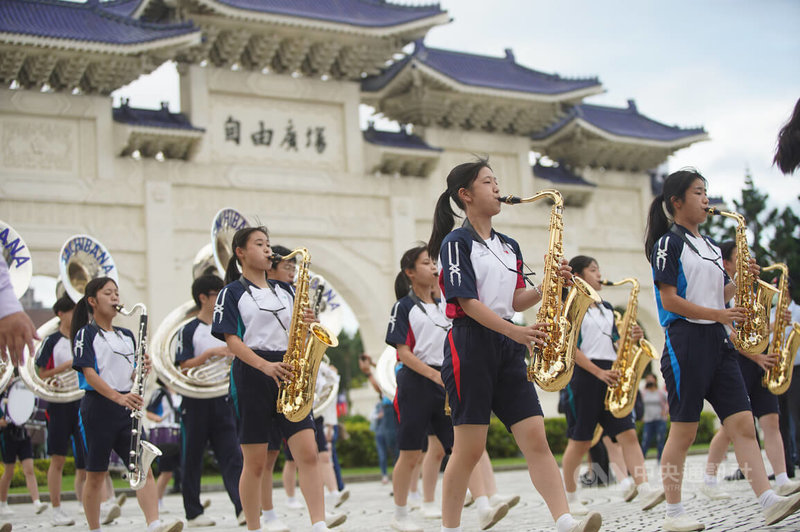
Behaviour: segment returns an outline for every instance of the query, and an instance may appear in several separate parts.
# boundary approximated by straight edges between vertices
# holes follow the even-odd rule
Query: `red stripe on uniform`
[[[395,394],[393,401],[393,407],[396,413],[398,424],[400,421],[400,415],[398,401],[399,389],[396,389]]]
[[[452,328],[448,333],[448,338],[451,351],[451,356],[453,367],[453,372],[459,400],[461,400],[460,360],[452,338]]]

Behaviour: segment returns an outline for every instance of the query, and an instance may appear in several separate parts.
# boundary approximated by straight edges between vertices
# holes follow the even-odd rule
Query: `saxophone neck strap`
[[[238,281],[244,288],[250,296],[258,308],[261,310],[271,313],[281,327],[286,333],[288,336],[289,331],[282,321],[278,315],[278,310],[264,309],[262,308],[254,296],[250,288],[249,283],[241,274]],[[277,296],[276,290],[268,280],[267,283],[273,294]]]
[[[708,246],[711,251],[715,253],[716,257],[712,258],[709,258],[702,255],[697,248],[687,237],[685,233],[685,229],[673,223],[670,227],[670,232],[678,236],[696,255],[702,259],[712,263],[722,272],[725,277],[727,277],[727,273],[721,265],[716,261],[721,259],[721,255],[717,254],[713,249],[712,244],[706,236],[701,236]]]
[[[412,287],[409,291],[408,296],[413,302],[421,311],[435,326],[440,328],[446,331],[450,331],[451,325],[449,324],[446,326],[438,323],[429,315],[420,297],[414,292]]]
[[[506,269],[523,277],[524,281],[532,287],[535,288],[535,283],[529,279],[529,276],[534,276],[536,275],[526,263],[522,262],[522,269],[528,269],[527,273],[507,266],[494,252],[484,239],[479,234],[467,217],[462,224],[462,228],[466,229],[476,241],[483,245]],[[508,242],[504,236],[492,229],[492,234],[496,236],[504,246],[506,246],[514,251],[512,246]]]

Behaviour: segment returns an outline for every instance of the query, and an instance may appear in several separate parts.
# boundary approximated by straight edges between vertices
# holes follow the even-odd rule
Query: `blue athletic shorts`
[[[750,401],[753,414],[756,418],[769,414],[779,413],[778,396],[775,395],[762,385],[762,379],[765,373],[763,369],[757,364],[745,356],[739,353],[738,360],[741,372]]]
[[[574,422],[568,425],[567,435],[571,439],[577,441],[591,441],[597,424],[602,426],[606,435],[613,437],[629,429],[635,429],[632,413],[622,418],[616,418],[606,409],[604,404],[607,385],[602,381],[576,364],[572,378],[568,386],[568,410]],[[592,360],[596,365],[605,370],[611,369],[614,361],[606,360]]]
[[[399,450],[427,450],[427,438],[429,433],[437,436],[446,452],[451,450],[453,443],[453,427],[451,419],[444,413],[445,399],[445,389],[404,365],[397,374],[397,389],[394,401],[399,421],[397,438]]]

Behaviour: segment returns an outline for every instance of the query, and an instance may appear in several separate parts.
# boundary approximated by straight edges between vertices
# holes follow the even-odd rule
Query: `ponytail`
[[[793,173],[800,165],[800,98],[796,104],[792,115],[790,119],[780,131],[778,136],[777,147],[773,162],[777,165],[781,172],[787,175]]]
[[[449,200],[452,199],[460,209],[464,210],[464,206],[458,196],[460,188],[469,188],[477,177],[483,167],[491,168],[488,163],[488,158],[479,158],[475,161],[459,164],[450,171],[447,178],[447,188],[440,196],[437,201],[433,218],[433,229],[428,244],[428,253],[433,260],[438,260],[441,245],[444,239],[454,226],[456,214],[453,210]]]
[[[117,285],[116,281],[112,278],[108,277],[98,277],[88,282],[85,287],[84,295],[77,303],[74,308],[70,331],[70,336],[72,348],[74,349],[76,335],[83,327],[89,323],[92,312],[91,307],[88,301],[89,297],[96,297],[98,292],[109,282],[113,282],[116,287]]]
[[[650,205],[645,233],[645,250],[647,261],[651,261],[652,253],[657,241],[670,230],[675,212],[673,201],[678,199],[683,200],[688,189],[697,179],[701,179],[704,184],[708,182],[695,168],[686,168],[672,173],[665,180],[662,187],[662,193],[656,196]]]
[[[246,248],[247,243],[251,234],[257,231],[261,232],[269,238],[269,232],[265,226],[259,226],[255,227],[246,227],[239,230],[234,234],[231,244],[231,256],[226,266],[224,281],[226,285],[236,281],[241,276],[241,272],[239,268],[241,264],[236,254],[236,248]]]
[[[397,275],[395,279],[394,286],[395,295],[397,300],[399,300],[408,295],[411,288],[411,284],[409,279],[402,269]]]
[[[419,245],[405,251],[401,258],[400,265],[400,270],[395,279],[394,288],[397,301],[398,300],[408,295],[412,287],[411,281],[405,272],[408,270],[414,270],[417,260],[422,253],[427,251],[426,245],[420,242]]]

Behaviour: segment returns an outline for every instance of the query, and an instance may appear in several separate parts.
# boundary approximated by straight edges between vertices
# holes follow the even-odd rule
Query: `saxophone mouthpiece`
[[[708,207],[704,209],[708,214],[715,215],[719,215],[720,213],[719,209],[712,207]]]
[[[602,285],[608,286],[612,286],[615,284],[611,281],[607,280],[601,280],[600,283]]]
[[[507,196],[503,196],[499,198],[500,202],[512,205],[521,203],[521,198],[517,196],[509,195]]]
[[[124,308],[123,305],[120,304],[112,306],[114,307],[114,308],[117,312],[121,312]]]

